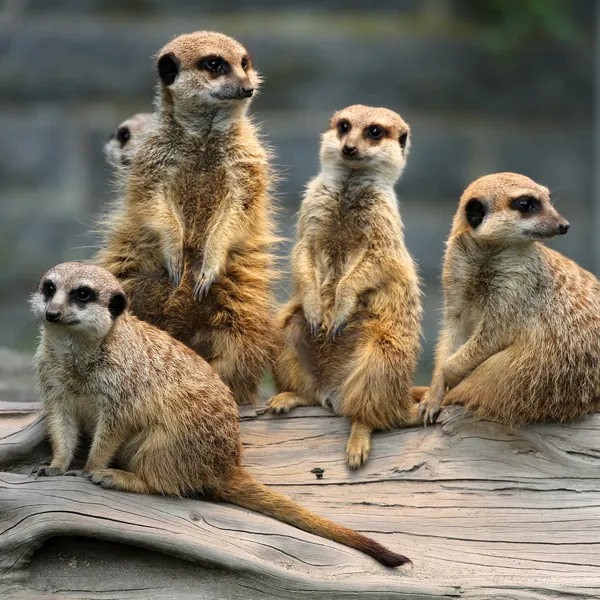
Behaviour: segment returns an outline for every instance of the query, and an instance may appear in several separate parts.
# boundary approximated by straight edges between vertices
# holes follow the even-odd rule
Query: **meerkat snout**
[[[322,135],[321,159],[324,166],[337,169],[340,165],[352,169],[375,169],[382,174],[388,172],[392,181],[399,177],[405,165],[409,144],[409,127],[399,115],[387,109],[375,108],[359,105],[354,105],[335,113],[330,122],[330,128]]]

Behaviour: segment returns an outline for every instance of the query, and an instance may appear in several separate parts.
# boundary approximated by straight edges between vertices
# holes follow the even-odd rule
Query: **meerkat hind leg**
[[[274,396],[267,402],[267,406],[272,414],[288,413],[293,408],[304,406],[315,406],[318,404],[314,400],[301,396],[293,392],[284,392]]]
[[[108,489],[116,489],[133,493],[148,494],[150,490],[146,482],[135,473],[118,469],[102,469],[90,472],[86,477],[95,484]]]
[[[346,460],[348,467],[352,470],[356,470],[362,466],[368,459],[370,452],[372,428],[364,424],[359,421],[353,420],[350,437],[347,444],[346,453]]]

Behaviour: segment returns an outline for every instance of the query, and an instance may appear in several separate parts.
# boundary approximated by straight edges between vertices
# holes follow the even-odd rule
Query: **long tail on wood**
[[[370,556],[386,567],[395,567],[412,562],[407,557],[394,553],[375,541],[351,529],[342,526],[319,516],[303,508],[291,499],[261,484],[243,469],[239,468],[228,481],[227,488],[218,492],[218,496],[221,500],[232,503],[269,516],[308,532],[337,542],[360,551]]]

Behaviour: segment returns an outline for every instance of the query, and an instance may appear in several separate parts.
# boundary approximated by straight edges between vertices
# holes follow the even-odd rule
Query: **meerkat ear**
[[[127,307],[127,300],[124,294],[120,292],[114,292],[111,297],[108,306],[109,311],[113,319],[114,320],[124,312]]]
[[[167,53],[160,57],[157,64],[157,68],[160,79],[165,86],[171,86],[179,73],[180,62],[173,53]]]
[[[486,214],[486,210],[485,206],[479,199],[473,198],[467,202],[465,209],[466,218],[470,226],[475,229],[481,224],[484,219]]]
[[[399,143],[402,149],[405,149],[408,139],[408,132],[404,132],[404,133],[400,135],[399,139]]]

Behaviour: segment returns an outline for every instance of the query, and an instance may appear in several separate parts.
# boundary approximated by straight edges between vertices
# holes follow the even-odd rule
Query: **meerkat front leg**
[[[454,317],[446,315],[445,320],[444,327],[441,333],[436,350],[436,356],[434,369],[431,383],[419,404],[419,415],[424,417],[424,425],[435,423],[440,412],[443,399],[446,389],[446,384],[444,374],[443,367],[447,360],[456,350],[460,345],[462,338],[462,329],[460,325],[460,320]]]
[[[50,465],[38,467],[32,470],[32,474],[39,476],[53,476],[62,475],[66,473],[74,457],[79,440],[79,431],[77,423],[73,416],[65,411],[56,407],[50,409],[46,408],[48,423],[49,434],[53,453]]]
[[[173,209],[162,195],[157,195],[152,206],[152,210],[144,218],[148,220],[150,228],[156,232],[159,236],[165,267],[172,283],[176,286],[180,286],[183,269],[183,227],[180,220]]]
[[[331,322],[329,328],[329,337],[333,342],[336,336],[344,327],[356,309],[359,296],[365,291],[370,288],[376,287],[381,276],[381,269],[368,257],[366,257],[340,280],[336,288],[334,308]]]
[[[292,259],[294,274],[301,297],[302,303],[302,308],[311,336],[317,336],[322,326],[323,318],[322,304],[317,279],[317,269],[313,251],[309,248],[311,247],[302,240],[299,241],[294,249]]]
[[[93,439],[92,445],[84,469],[87,473],[107,468],[123,441],[123,436],[116,431],[102,418],[98,423]]]
[[[346,460],[348,467],[352,470],[357,470],[367,461],[370,453],[371,443],[372,428],[354,419],[352,422],[350,437],[347,444],[346,453]]]
[[[223,271],[225,267],[229,251],[242,232],[240,227],[242,215],[236,202],[226,210],[218,214],[213,218],[214,222],[208,233],[204,247],[203,258],[200,268],[196,268],[194,275],[195,284],[193,291],[193,295],[196,300],[201,300],[203,296],[207,296],[212,285]]]
[[[457,350],[442,363],[442,371],[446,388],[451,389],[459,383],[478,366],[495,354],[505,349],[509,342],[501,332],[492,330],[487,324],[491,320],[483,318],[473,335]]]

